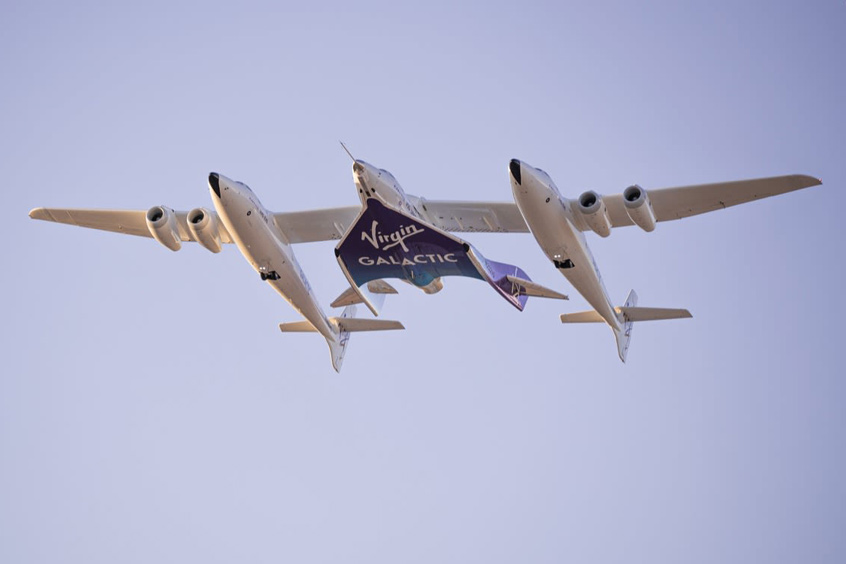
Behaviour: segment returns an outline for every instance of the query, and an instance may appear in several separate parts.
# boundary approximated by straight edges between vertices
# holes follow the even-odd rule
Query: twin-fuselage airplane
[[[208,178],[214,212],[200,207],[183,213],[159,205],[147,211],[41,208],[30,211],[31,218],[153,238],[175,252],[184,241],[194,241],[215,254],[227,243],[234,243],[255,271],[304,317],[304,321],[279,324],[283,332],[318,332],[327,340],[336,372],[340,370],[350,332],[404,329],[398,321],[354,318],[356,304],[363,303],[378,317],[386,295],[397,291],[383,279],[395,277],[432,294],[443,289],[443,276],[465,276],[483,280],[512,305],[522,311],[529,295],[565,300],[567,296],[533,282],[521,268],[485,258],[474,246],[452,234],[463,232],[531,232],[548,258],[594,309],[560,316],[563,323],[604,322],[613,330],[621,360],[625,361],[633,322],[690,317],[688,310],[637,307],[634,291],[623,306],[613,307],[583,233],[590,230],[606,238],[614,227],[635,225],[652,232],[657,222],[677,219],[820,184],[814,177],[795,175],[647,191],[633,184],[620,195],[605,197],[589,190],[574,200],[564,199],[547,173],[515,159],[508,166],[515,203],[435,201],[407,195],[391,173],[354,158],[353,177],[362,205],[276,214],[266,209],[247,185],[213,172]],[[340,239],[334,254],[350,285],[330,306],[346,306],[341,316],[326,316],[292,250],[295,243]]]

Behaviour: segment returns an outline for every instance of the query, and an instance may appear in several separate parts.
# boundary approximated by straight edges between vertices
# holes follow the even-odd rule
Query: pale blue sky
[[[2,210],[4,284],[0,394],[0,561],[5,563],[100,562],[843,562],[846,557],[846,382],[840,354],[844,341],[843,186],[846,179],[846,3],[838,2],[754,2],[436,3],[408,10],[394,2],[305,4],[168,2],[121,7],[93,3],[5,2],[0,7],[0,159],[6,197]],[[824,186],[658,227],[653,234],[624,228],[605,240],[588,236],[610,294],[620,302],[635,287],[643,305],[690,308],[694,320],[637,325],[626,366],[618,361],[611,332],[602,326],[562,326],[557,315],[587,307],[527,235],[482,235],[469,238],[488,258],[518,264],[539,282],[572,295],[569,304],[532,299],[520,314],[478,280],[449,279],[443,292],[430,297],[404,284],[384,312],[408,326],[404,333],[353,336],[341,376],[332,372],[326,343],[315,335],[280,335],[275,324],[298,319],[293,310],[260,281],[234,247],[216,256],[194,245],[173,254],[150,240],[34,222],[26,216],[31,207],[211,207],[206,178],[211,169],[247,182],[271,210],[296,210],[357,203],[348,159],[336,142],[341,139],[361,158],[393,172],[407,192],[435,199],[511,200],[506,163],[516,157],[548,171],[564,194],[619,192],[634,181],[648,188],[794,173],[818,175]],[[329,243],[302,245],[295,252],[325,305],[346,287]]]

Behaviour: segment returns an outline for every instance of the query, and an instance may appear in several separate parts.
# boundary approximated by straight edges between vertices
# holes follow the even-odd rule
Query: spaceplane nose
[[[521,185],[522,178],[521,177],[521,165],[520,161],[516,159],[512,159],[509,165],[509,169],[512,176],[518,185]]]
[[[220,198],[220,193],[219,174],[212,171],[209,175],[209,184],[212,189],[218,198]]]

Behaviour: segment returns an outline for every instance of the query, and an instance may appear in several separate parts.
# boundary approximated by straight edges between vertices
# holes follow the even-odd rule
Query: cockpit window
[[[547,172],[539,168],[536,169],[545,180],[550,184],[552,183],[551,178]]]

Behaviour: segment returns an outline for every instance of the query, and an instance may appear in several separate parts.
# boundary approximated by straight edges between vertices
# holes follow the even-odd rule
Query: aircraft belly
[[[269,232],[265,232],[260,240],[261,244],[257,246],[257,254],[253,258],[253,264],[259,272],[274,273],[279,277],[275,280],[267,279],[268,284],[279,294],[297,311],[311,323],[326,339],[334,339],[321,307],[317,303],[309,283],[299,264],[292,254],[285,253],[287,248]]]
[[[522,198],[518,203],[529,227],[539,245],[550,260],[563,260],[570,258],[569,253],[573,246],[575,235],[566,212],[557,203],[541,203],[527,202]]]
[[[322,310],[315,300],[309,284],[293,255],[288,244],[279,238],[270,226],[251,217],[236,211],[233,215],[235,219],[220,214],[237,247],[245,258],[257,272],[268,274],[275,273],[279,278],[275,280],[268,280],[269,285],[316,328],[327,339],[334,340],[334,336]]]
[[[325,336],[332,334],[325,322],[321,308],[316,303],[311,293],[295,273],[289,269],[284,272],[277,271],[281,278],[277,280],[268,280],[268,284],[298,312],[318,329]]]

